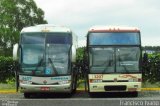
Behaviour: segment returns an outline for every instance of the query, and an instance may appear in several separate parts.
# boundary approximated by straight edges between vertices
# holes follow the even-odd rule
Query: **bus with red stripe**
[[[87,74],[87,78],[88,90],[89,94],[93,95],[91,94],[98,92],[129,92],[133,94],[135,96],[137,96],[139,91],[141,91],[142,76],[141,63],[141,37],[139,28],[133,27],[111,26],[95,26],[90,28],[87,34],[87,49],[85,54],[87,58],[87,60],[85,57],[85,61],[87,62],[85,70]]]

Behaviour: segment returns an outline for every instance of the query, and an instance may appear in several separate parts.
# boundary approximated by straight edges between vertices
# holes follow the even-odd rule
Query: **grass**
[[[160,82],[153,83],[147,82],[143,82],[142,84],[142,88],[160,88]]]
[[[15,84],[10,84],[0,83],[0,90],[15,90]]]
[[[83,80],[79,80],[77,84],[77,88],[80,89],[86,88],[85,87],[85,81]]]

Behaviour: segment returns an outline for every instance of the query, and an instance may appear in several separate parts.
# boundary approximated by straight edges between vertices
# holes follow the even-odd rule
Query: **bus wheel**
[[[136,91],[134,92],[133,92],[132,96],[134,97],[138,97],[138,92]]]
[[[89,96],[91,97],[95,97],[95,93],[91,92],[88,92]]]
[[[24,93],[24,97],[26,98],[30,98],[31,94],[29,93]]]

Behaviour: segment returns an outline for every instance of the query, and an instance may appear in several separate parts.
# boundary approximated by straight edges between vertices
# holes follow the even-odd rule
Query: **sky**
[[[160,0],[34,0],[39,8],[41,8],[45,13],[45,18],[48,22],[48,24],[61,25],[66,26],[72,29],[74,33],[78,36],[78,45],[79,47],[87,45],[86,44],[86,35],[89,28],[96,25],[104,25],[108,26],[112,25],[117,26],[132,26],[137,27],[140,29],[141,33],[142,46],[160,46]]]

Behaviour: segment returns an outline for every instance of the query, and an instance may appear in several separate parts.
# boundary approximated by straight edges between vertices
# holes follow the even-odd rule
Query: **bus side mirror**
[[[72,45],[72,62],[74,62],[75,64],[76,60],[76,49],[75,45]]]
[[[18,58],[18,50],[19,46],[17,42],[13,47],[13,60],[17,60]]]
[[[144,63],[148,62],[148,55],[149,54],[145,53],[143,55],[143,62],[146,62]]]

